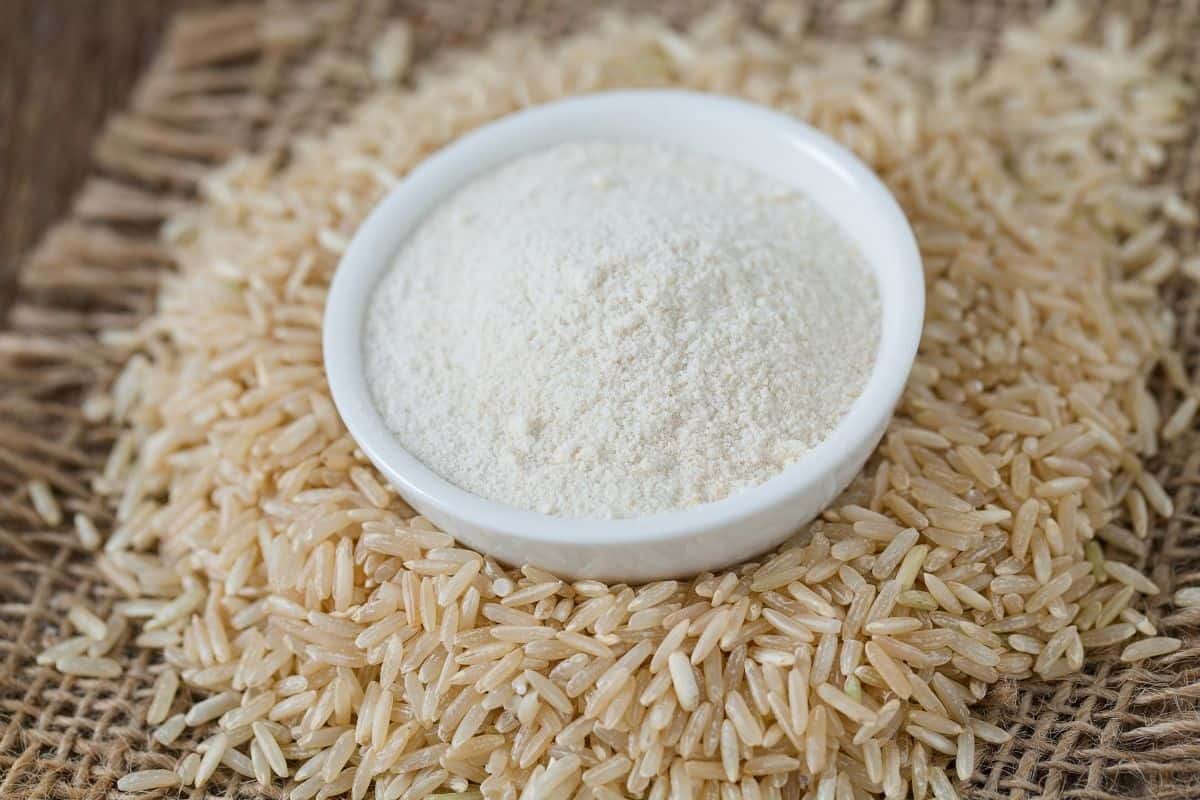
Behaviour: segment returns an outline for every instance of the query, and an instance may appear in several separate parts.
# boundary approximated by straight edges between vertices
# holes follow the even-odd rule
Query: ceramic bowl
[[[467,134],[421,163],[380,202],[355,234],[338,267],[329,294],[324,323],[324,361],[334,401],[354,440],[411,506],[465,544],[509,564],[533,564],[568,578],[591,578],[630,583],[713,570],[761,554],[785,540],[824,509],[853,479],[882,437],[909,374],[919,342],[924,310],[924,281],[920,257],[910,225],[891,194],[869,168],[836,142],[793,118],[737,99],[680,91],[644,90],[586,95],[523,110]],[[440,477],[405,450],[388,429],[371,399],[364,371],[363,334],[367,302],[406,239],[432,210],[470,181],[518,157],[568,141],[590,138],[659,141],[733,161],[796,187],[814,200],[860,249],[876,281],[882,313],[879,351],[864,390],[827,439],[772,479],[721,500],[676,511],[623,519],[563,519],[520,509],[474,495]]]

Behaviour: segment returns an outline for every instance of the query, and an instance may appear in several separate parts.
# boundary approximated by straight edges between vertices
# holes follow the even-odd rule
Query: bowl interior
[[[654,90],[616,92],[579,97],[536,107],[480,128],[427,159],[387,196],[360,227],[337,270],[327,304],[325,330],[326,368],[336,406],[361,448],[415,507],[435,509],[464,528],[497,531],[533,545],[571,541],[604,545],[685,539],[699,531],[727,527],[819,485],[828,494],[831,479],[844,486],[862,462],[846,456],[875,446],[907,378],[917,348],[923,315],[924,289],[920,260],[910,227],[896,203],[874,174],[834,141],[791,118],[745,102],[689,92]],[[403,243],[424,217],[465,183],[517,157],[564,142],[590,138],[662,141],[740,163],[805,191],[860,248],[877,282],[882,314],[879,352],[867,385],[846,416],[823,443],[766,483],[713,503],[631,519],[608,520],[556,518],[486,500],[450,484],[407,453],[387,429],[369,396],[362,356],[363,321],[369,297]]]

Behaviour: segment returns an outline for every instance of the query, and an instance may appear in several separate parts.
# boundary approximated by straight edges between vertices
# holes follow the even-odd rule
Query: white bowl
[[[365,453],[412,507],[466,544],[510,564],[533,564],[565,577],[635,582],[712,570],[769,551],[817,515],[853,479],[880,440],[911,369],[921,331],[924,306],[923,266],[908,221],[887,189],[861,161],[827,137],[795,119],[746,102],[683,91],[651,90],[604,93],[564,100],[518,112],[466,135],[424,161],[384,198],[357,231],[336,272],[328,299],[324,325],[324,359],[334,401],[350,432]],[[469,181],[522,155],[567,141],[590,138],[663,141],[737,162],[800,188],[837,222],[861,250],[876,279],[883,313],[879,352],[865,389],[827,439],[771,480],[713,503],[643,517],[613,520],[563,519],[524,510],[475,496],[440,477],[405,450],[385,425],[370,396],[363,363],[363,326],[369,298],[409,234],[436,207]]]

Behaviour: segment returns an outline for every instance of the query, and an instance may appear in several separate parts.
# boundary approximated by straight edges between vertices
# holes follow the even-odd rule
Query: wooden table
[[[124,103],[136,79],[153,54],[170,15],[178,9],[216,4],[217,0],[0,0],[0,320],[8,304],[19,261],[49,224],[64,213],[88,169],[90,144],[108,114]]]

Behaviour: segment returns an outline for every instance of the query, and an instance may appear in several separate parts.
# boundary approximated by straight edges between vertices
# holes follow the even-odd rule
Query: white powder
[[[515,161],[460,190],[423,222],[379,285],[365,323],[365,362],[372,397],[400,443],[432,470],[470,492],[517,507],[565,517],[628,517],[706,503],[768,480],[821,441],[848,410],[870,372],[878,341],[879,315],[875,284],[855,246],[803,195],[748,168],[663,145],[592,141],[564,145]]]

